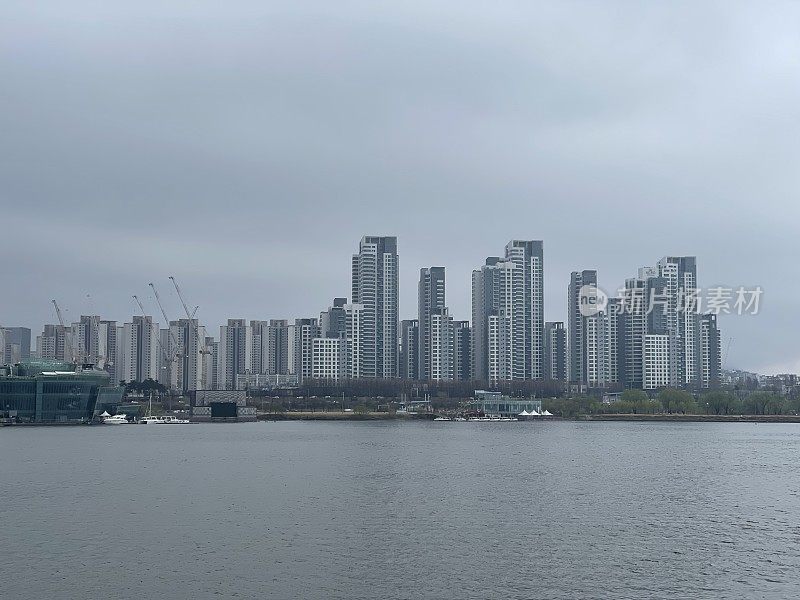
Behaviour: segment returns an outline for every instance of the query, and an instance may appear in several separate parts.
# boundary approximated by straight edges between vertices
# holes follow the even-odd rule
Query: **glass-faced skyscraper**
[[[365,236],[361,240],[358,253],[352,256],[352,303],[362,305],[361,335],[362,339],[362,377],[393,378],[398,377],[399,279],[399,263],[396,237]]]

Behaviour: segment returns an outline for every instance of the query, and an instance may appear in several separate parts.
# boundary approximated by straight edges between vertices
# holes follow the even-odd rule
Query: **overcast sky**
[[[769,372],[800,371],[798,248],[800,150],[800,5],[775,3],[443,2],[94,1],[40,2],[5,0],[0,6],[0,324],[29,326],[36,332],[55,319],[50,300],[57,297],[71,320],[89,312],[124,321],[137,311],[130,295],[137,293],[154,312],[147,283],[157,282],[171,319],[182,312],[166,276],[174,275],[211,332],[229,317],[256,319],[316,316],[336,296],[350,295],[350,258],[362,235],[398,235],[401,270],[401,318],[415,317],[419,267],[446,265],[448,304],[456,318],[470,317],[470,272],[512,238],[545,240],[546,320],[564,320],[569,271],[596,267],[602,287],[614,290],[639,268],[667,255],[697,255],[700,285],[763,286],[761,315],[721,317],[726,367]]]

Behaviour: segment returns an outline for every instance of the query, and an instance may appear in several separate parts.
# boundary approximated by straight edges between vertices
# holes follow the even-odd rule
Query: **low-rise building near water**
[[[118,403],[122,396],[122,388],[110,386],[110,376],[108,372],[95,369],[90,365],[82,367],[73,364],[49,360],[38,359],[0,367],[0,420],[5,424],[68,424],[91,423],[97,412],[97,407]]]

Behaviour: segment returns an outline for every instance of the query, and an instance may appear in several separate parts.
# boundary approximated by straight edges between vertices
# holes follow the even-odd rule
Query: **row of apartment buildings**
[[[695,257],[664,257],[653,267],[641,267],[636,276],[628,279],[617,297],[606,298],[598,287],[597,270],[588,270],[572,272],[568,289],[568,319],[566,332],[553,332],[551,337],[566,335],[566,359],[566,380],[590,388],[617,386],[628,388],[655,389],[666,387],[707,388],[717,387],[721,382],[721,339],[716,313],[700,314],[697,303],[699,292]]]
[[[572,272],[567,291],[567,323],[544,321],[544,257],[542,240],[511,240],[501,256],[490,256],[472,274],[472,321],[453,319],[446,302],[445,267],[435,266],[419,270],[417,319],[399,321],[399,261],[396,237],[364,236],[351,260],[351,298],[338,297],[318,317],[263,320],[229,319],[215,338],[195,319],[180,319],[163,328],[149,316],[138,316],[123,324],[87,315],[67,328],[47,324],[37,340],[37,354],[44,358],[87,361],[105,365],[115,381],[157,380],[176,389],[229,389],[297,383],[305,379],[402,378],[425,380],[477,380],[487,382],[514,380],[551,379],[586,388],[714,387],[720,380],[720,337],[715,317],[684,309],[681,299],[698,288],[695,257],[666,257],[627,281],[621,295],[602,302],[595,270]],[[642,299],[661,298],[659,310],[649,310]]]

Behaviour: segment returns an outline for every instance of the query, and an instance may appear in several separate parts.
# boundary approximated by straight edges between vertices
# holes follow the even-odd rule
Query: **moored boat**
[[[128,424],[127,416],[124,414],[119,414],[111,416],[110,415],[103,418],[103,424],[110,425]]]

